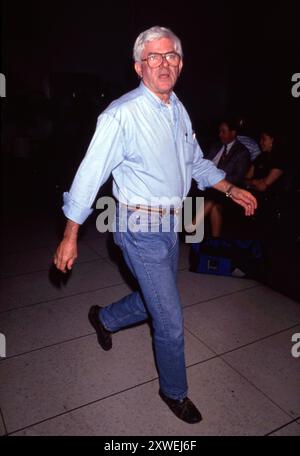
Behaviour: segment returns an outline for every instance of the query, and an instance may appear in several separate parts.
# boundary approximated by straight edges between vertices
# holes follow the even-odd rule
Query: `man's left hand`
[[[253,215],[257,207],[257,201],[255,197],[249,192],[238,187],[233,187],[231,191],[231,199],[236,203],[243,207],[245,211],[245,216],[249,216]]]

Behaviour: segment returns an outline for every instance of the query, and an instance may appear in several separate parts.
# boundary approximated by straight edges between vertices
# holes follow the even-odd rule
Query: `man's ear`
[[[135,62],[134,67],[136,72],[141,79],[142,79],[143,76],[142,71],[142,66],[140,62]]]
[[[183,67],[183,62],[181,59],[179,66],[179,76],[181,72]]]

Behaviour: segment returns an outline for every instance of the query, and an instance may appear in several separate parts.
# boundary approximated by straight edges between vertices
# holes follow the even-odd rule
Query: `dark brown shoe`
[[[97,334],[98,341],[100,346],[106,351],[110,350],[112,347],[112,339],[111,332],[106,329],[102,323],[99,317],[99,313],[102,308],[102,307],[96,305],[91,307],[88,316],[90,322]]]
[[[201,414],[191,400],[187,397],[182,400],[176,400],[169,398],[160,391],[159,390],[159,394],[162,399],[169,407],[174,414],[181,420],[190,424],[194,424],[200,422],[202,418]]]

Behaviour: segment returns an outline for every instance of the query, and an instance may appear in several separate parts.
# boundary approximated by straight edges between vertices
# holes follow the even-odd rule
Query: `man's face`
[[[138,75],[142,78],[145,85],[158,96],[165,101],[167,101],[169,95],[172,91],[175,85],[183,66],[182,59],[177,66],[171,66],[164,58],[160,66],[156,68],[150,68],[147,61],[135,63],[135,69]],[[159,53],[164,54],[170,52],[175,52],[174,48],[174,44],[172,40],[168,38],[161,38],[161,39],[149,42],[146,42],[141,58],[143,59],[147,58],[150,53]]]
[[[228,144],[235,140],[236,136],[236,131],[232,130],[231,131],[226,123],[222,123],[219,128],[219,137],[222,143],[224,144]]]

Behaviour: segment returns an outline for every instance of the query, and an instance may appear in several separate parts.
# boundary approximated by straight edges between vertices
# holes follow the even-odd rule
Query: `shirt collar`
[[[227,148],[227,153],[228,153],[236,141],[235,139],[234,141],[231,141],[233,142],[227,144],[227,145],[224,144],[224,151],[226,146],[228,147]]]
[[[140,84],[140,89],[153,106],[158,107],[156,108],[166,107],[166,103],[165,103],[156,95],[141,81]],[[171,95],[170,96],[170,103],[172,104],[176,104],[178,99],[178,98],[174,92],[172,91]]]

